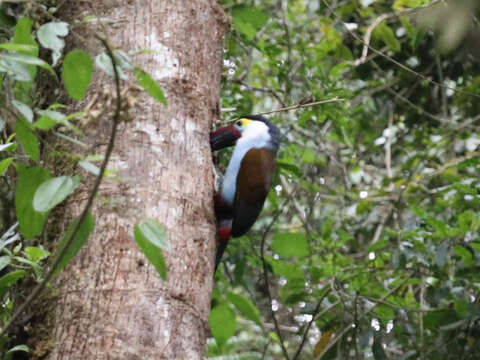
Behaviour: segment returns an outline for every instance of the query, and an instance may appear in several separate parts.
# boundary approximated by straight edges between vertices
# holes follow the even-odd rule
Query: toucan
[[[238,237],[244,235],[254,224],[262,209],[266,198],[271,186],[275,167],[275,160],[279,145],[279,129],[264,117],[255,115],[248,115],[242,117],[233,124],[214,131],[210,136],[210,143],[212,151],[236,145],[227,168],[220,191],[216,193],[214,198],[215,212],[217,222],[219,242],[217,246],[215,269],[217,269],[230,237]]]

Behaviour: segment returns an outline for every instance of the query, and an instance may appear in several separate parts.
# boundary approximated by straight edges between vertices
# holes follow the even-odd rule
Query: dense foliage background
[[[341,101],[268,115],[282,129],[282,146],[279,154],[275,184],[259,221],[246,237],[232,240],[217,277],[211,320],[213,339],[206,352],[211,359],[477,359],[480,348],[480,257],[479,132],[480,118],[479,3],[474,1],[382,0],[295,0],[222,1],[233,19],[233,27],[226,44],[222,105],[225,119],[336,97]]]
[[[479,162],[480,100],[480,6],[476,0],[256,0],[244,1],[222,0],[222,5],[232,17],[232,29],[226,41],[222,107],[225,120],[297,104],[297,109],[269,115],[282,131],[282,146],[279,152],[275,183],[259,221],[249,235],[232,241],[216,276],[210,319],[212,334],[205,354],[211,359],[477,359],[480,348],[480,199]],[[28,288],[62,269],[88,237],[95,223],[92,215],[72,221],[63,240],[74,245],[65,258],[51,255],[51,236],[44,227],[49,215],[76,187],[97,180],[118,181],[113,170],[102,175],[103,156],[78,156],[71,146],[85,146],[81,125],[105,114],[94,108],[69,115],[63,103],[84,98],[95,66],[114,76],[113,55],[121,80],[130,75],[155,98],[166,104],[162,91],[148,75],[132,63],[130,50],[100,53],[94,60],[81,50],[65,52],[65,37],[82,25],[110,20],[88,16],[71,25],[57,20],[55,1],[1,4],[0,9],[0,313],[2,360],[28,352],[22,319],[7,333],[5,327],[26,295],[18,283]],[[167,247],[161,224],[147,219],[135,227],[135,239],[164,279],[167,273],[160,249]],[[50,83],[65,87],[70,99],[59,96],[44,98],[37,89]],[[335,100],[315,106],[309,103],[330,99]],[[50,159],[43,159],[41,150],[47,148]],[[44,265],[55,258],[59,267]],[[222,156],[222,164],[228,163],[228,152]]]

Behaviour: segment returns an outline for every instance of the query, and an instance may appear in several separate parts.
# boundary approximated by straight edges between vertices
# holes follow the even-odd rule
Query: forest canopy
[[[231,340],[217,336],[206,352],[211,359],[222,354],[238,354],[231,358],[414,359],[474,359],[479,348],[479,267],[480,263],[479,130],[479,52],[479,5],[473,1],[384,0],[322,1],[223,1],[234,26],[227,37],[222,100],[223,113],[225,118],[336,98],[344,100],[266,115],[281,128],[282,136],[274,185],[259,221],[247,237],[231,241],[215,291],[213,312],[224,333],[232,334]],[[259,309],[259,313],[234,299],[239,293]]]

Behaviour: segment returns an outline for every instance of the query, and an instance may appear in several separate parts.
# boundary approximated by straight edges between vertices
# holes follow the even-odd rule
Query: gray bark
[[[107,181],[102,186],[93,211],[96,221],[94,233],[79,254],[63,273],[55,286],[56,295],[54,327],[50,335],[53,349],[47,359],[199,359],[203,357],[205,344],[209,331],[208,322],[215,242],[215,223],[212,206],[213,178],[209,138],[211,122],[219,118],[219,95],[223,42],[228,20],[214,0],[185,1],[175,0],[111,0],[107,1],[77,2],[64,5],[68,12],[65,16],[70,20],[92,15],[113,19],[116,23],[106,26],[110,44],[126,51],[146,49],[154,50],[156,54],[135,56],[135,60],[160,83],[168,96],[168,108],[156,102],[145,93],[138,93],[132,86],[125,96],[130,97],[132,121],[121,125],[115,147],[114,158],[108,169],[116,169],[122,181]],[[133,237],[133,226],[144,218],[154,218],[165,226],[171,252],[165,253],[169,280],[162,281],[137,247]],[[113,82],[97,73],[84,104],[91,104],[91,110],[110,111],[114,107],[109,103],[114,93]],[[104,153],[111,120],[103,117],[90,122],[86,130],[97,154]],[[78,43],[77,47],[89,47],[92,57],[102,50],[87,29],[82,34],[88,43]],[[66,210],[71,215],[78,214],[86,197],[86,193],[77,193]]]

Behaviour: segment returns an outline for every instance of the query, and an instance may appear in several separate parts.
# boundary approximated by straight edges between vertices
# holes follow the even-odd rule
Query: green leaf
[[[239,5],[232,8],[233,23],[234,27],[239,31],[246,35],[249,40],[252,40],[256,34],[267,22],[270,16],[264,12],[256,7],[243,5]]]
[[[134,227],[134,237],[137,244],[146,257],[156,270],[163,280],[167,280],[167,270],[163,255],[162,248],[167,250],[169,246],[168,244],[163,226],[154,220],[145,220]]]
[[[38,58],[39,51],[39,47],[32,35],[31,30],[33,23],[33,21],[28,18],[23,18],[18,21],[15,27],[13,41],[17,46],[21,46],[23,48],[17,48],[16,51],[22,54]],[[37,72],[37,67],[34,65],[28,65],[25,70],[28,72],[28,75],[31,80],[35,79]],[[33,84],[30,82],[26,85],[27,89],[30,89]],[[48,67],[49,69],[49,65],[45,63]],[[19,70],[22,71],[20,66]],[[30,90],[25,91],[26,93]]]
[[[430,0],[395,0],[393,7],[394,10],[400,10],[407,7],[409,8],[413,8],[428,4]]]
[[[160,224],[157,220],[153,219],[147,219],[141,221],[138,225],[138,227],[144,237],[150,242],[157,247],[166,250],[170,250],[169,244],[167,240],[165,230],[162,224]]]
[[[374,243],[373,243],[368,247],[367,252],[373,252],[377,250],[381,249],[389,245],[390,243],[391,242],[387,239],[383,240],[381,240]]]
[[[60,262],[53,272],[54,276],[58,275],[68,264],[71,260],[78,252],[82,246],[86,243],[94,227],[94,219],[92,215],[88,213],[79,228],[75,236],[73,241]],[[55,259],[56,260],[65,247],[67,242],[71,236],[76,226],[80,219],[76,218],[70,225],[67,230],[64,236],[59,245]]]
[[[65,126],[76,134],[81,135],[82,133],[80,129],[79,129],[67,120],[72,117],[80,113],[69,114],[71,115],[66,116],[62,113],[57,111],[49,110],[40,110],[36,112],[38,112],[42,117],[36,122],[35,122],[34,126],[45,130],[50,128],[57,124],[61,124]]]
[[[151,78],[150,75],[137,66],[134,70],[134,74],[138,83],[154,98],[158,101],[167,106],[167,102],[163,92],[158,83]]]
[[[90,162],[86,161],[79,161],[78,164],[80,166],[87,171],[97,176],[100,174],[100,168],[97,167],[97,166]]]
[[[29,350],[28,346],[23,344],[24,345],[18,345],[13,347],[7,351],[5,358],[5,360],[11,360],[14,352],[22,351],[23,352],[29,352]]]
[[[128,59],[125,54],[119,51],[115,51],[114,56],[117,67],[118,74],[120,79],[124,80],[128,80],[127,74],[122,69],[129,69],[131,66]],[[95,63],[102,71],[106,72],[109,76],[114,77],[114,72],[111,59],[106,53],[102,53],[95,57]]]
[[[72,98],[79,100],[83,99],[91,81],[93,72],[93,62],[89,55],[86,52],[78,50],[72,50],[65,57],[62,70],[63,78],[67,91]]]
[[[4,297],[3,296],[9,288],[10,287],[17,282],[17,281],[25,276],[25,271],[23,270],[18,270],[16,271],[12,271],[0,278],[0,296]]]
[[[282,256],[296,256],[301,257],[308,256],[309,252],[307,244],[307,240],[304,234],[296,233],[276,233],[273,237],[272,248],[274,252]]]
[[[213,308],[210,312],[209,318],[209,322],[212,334],[216,341],[219,347],[222,347],[227,341],[230,337],[234,335],[236,328],[236,320],[234,312],[230,308],[227,303],[221,303]]]
[[[53,178],[47,180],[41,184],[35,193],[33,200],[33,206],[36,211],[41,212],[45,212],[50,210],[65,199],[69,195],[74,191],[79,181],[78,177],[61,176]]]
[[[50,252],[46,250],[41,247],[37,247],[29,246],[30,247],[26,247],[24,251],[25,251],[26,257],[31,261],[35,263],[37,263],[46,258],[50,255]]]
[[[50,117],[51,116],[43,115],[34,123],[35,128],[42,130],[48,130],[54,127],[58,122]]]
[[[469,231],[473,230],[473,231],[477,230],[478,224],[478,217],[473,211],[469,210],[458,215],[458,223],[459,227],[463,234],[464,234]]]
[[[461,260],[465,266],[470,266],[474,264],[473,254],[463,246],[455,246],[454,250],[455,254],[461,258]]]
[[[37,32],[38,39],[42,46],[48,49],[52,50],[52,65],[55,66],[57,62],[65,45],[64,39],[59,38],[68,35],[69,29],[69,24],[65,22],[51,22],[41,26]]]
[[[280,161],[277,161],[277,167],[282,170],[286,170],[285,171],[298,177],[301,177],[302,175],[302,171],[298,165],[291,162],[278,160]]]
[[[0,176],[2,176],[6,171],[13,161],[13,158],[11,157],[7,158],[6,158],[0,161]]]
[[[38,48],[32,45],[17,44],[13,43],[3,43],[5,44],[0,44],[0,49],[9,50],[11,51],[22,52],[30,53],[36,50]]]
[[[21,82],[31,82],[33,77],[30,72],[28,67],[18,62],[12,60],[4,59],[0,58],[0,73],[5,73],[12,77],[15,80]]]
[[[258,309],[250,300],[243,296],[238,294],[233,293],[229,293],[227,296],[228,300],[235,306],[240,313],[248,319],[254,322],[259,326],[263,327],[260,316],[260,313]]]
[[[387,324],[386,323],[394,318],[395,314],[394,310],[390,307],[389,306],[380,304],[381,305],[376,306],[374,310],[374,313],[379,317],[383,324]]]
[[[304,275],[299,265],[297,264],[288,263],[284,261],[272,259],[269,259],[269,262],[271,265],[275,274],[282,276],[289,280],[304,279]]]
[[[53,70],[49,64],[42,60],[36,57],[27,55],[15,54],[0,53],[0,58],[9,62],[19,62],[24,64],[40,66],[41,67],[48,70],[53,73]]]
[[[33,131],[20,119],[16,121],[14,128],[17,138],[20,142],[24,148],[27,154],[30,158],[36,162],[38,162],[39,158],[39,146],[37,137]]]
[[[447,325],[455,322],[459,320],[459,318],[455,311],[451,309],[440,309],[442,310],[431,311],[427,313],[424,317],[424,324],[426,329],[438,329],[438,327]]]
[[[42,183],[51,177],[47,170],[39,167],[33,167],[22,171],[20,171],[16,189],[15,204],[16,213],[20,229],[26,239],[39,235],[42,231],[45,221],[48,216],[48,212],[44,213],[35,211],[33,207],[33,198],[36,191]]]
[[[376,37],[380,38],[386,45],[390,47],[390,49],[396,52],[400,52],[401,50],[401,45],[392,29],[389,27],[385,21],[384,21],[375,28],[373,33],[374,33]]]
[[[6,255],[0,257],[0,271],[2,270],[11,263],[11,259],[10,256]]]
[[[22,45],[27,47],[20,49],[16,49],[16,51],[23,52],[29,55],[37,57],[39,49],[38,45],[35,41],[31,33],[31,29],[33,24],[32,20],[28,18],[21,18],[16,25],[13,39],[13,43]]]
[[[33,122],[33,118],[34,116],[33,111],[28,105],[16,100],[12,100],[12,103],[19,113],[27,120],[31,123]]]
[[[4,144],[0,144],[0,151],[9,151],[14,150],[15,144],[14,142],[8,142]]]

